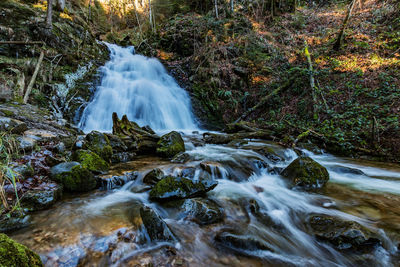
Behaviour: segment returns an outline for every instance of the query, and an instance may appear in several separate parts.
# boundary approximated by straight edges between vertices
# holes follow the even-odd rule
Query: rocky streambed
[[[270,133],[263,131],[248,131],[241,129],[229,134],[189,132],[184,133],[174,132],[158,135],[150,127],[140,127],[126,118],[113,115],[113,133],[92,132],[85,135],[67,125],[42,129],[35,123],[35,134],[20,130],[16,139],[35,135],[36,147],[16,162],[20,177],[18,184],[24,215],[16,218],[3,219],[1,226],[14,239],[38,253],[46,266],[279,266],[397,266],[399,259],[400,226],[400,166],[334,157],[309,144],[300,144],[292,150],[267,140]],[[57,137],[37,139],[38,130],[54,133]],[[17,114],[11,119],[18,120]]]

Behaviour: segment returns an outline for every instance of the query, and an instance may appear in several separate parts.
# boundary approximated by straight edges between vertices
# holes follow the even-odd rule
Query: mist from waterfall
[[[156,59],[134,54],[134,47],[129,47],[125,48],[112,44],[107,44],[111,54],[111,59],[101,69],[102,77],[101,84],[98,86],[92,101],[84,110],[79,126],[84,132],[89,132],[93,130],[108,132],[112,131],[112,113],[115,112],[121,117],[126,114],[129,120],[137,122],[141,126],[150,125],[155,131],[178,130],[196,130],[198,127],[191,109],[191,105],[190,98],[186,91],[179,86],[172,76],[169,75],[161,63]]]

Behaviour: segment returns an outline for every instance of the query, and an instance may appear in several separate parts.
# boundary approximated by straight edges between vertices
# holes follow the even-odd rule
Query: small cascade
[[[111,116],[114,111],[121,117],[126,114],[131,121],[135,121],[141,126],[148,125],[156,131],[175,130],[194,130],[198,129],[191,107],[190,99],[186,91],[177,84],[173,77],[169,75],[161,63],[156,59],[134,54],[134,47],[125,48],[110,44],[107,45],[111,52],[111,59],[105,66],[101,68],[102,78],[101,84],[98,87],[93,100],[86,108],[83,113],[79,126],[83,131],[88,132],[95,130],[106,132],[110,132],[112,128],[112,123]]]

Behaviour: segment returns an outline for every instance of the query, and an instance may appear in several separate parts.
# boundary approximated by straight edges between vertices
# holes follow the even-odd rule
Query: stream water
[[[106,73],[93,101],[87,108],[81,125],[85,131],[96,130],[111,131],[111,113],[116,110],[120,116],[127,113],[130,120],[135,120],[142,126],[148,124],[158,130],[175,129],[185,129],[185,147],[191,159],[185,163],[173,163],[157,157],[143,156],[132,162],[113,166],[110,175],[119,175],[131,171],[137,171],[138,177],[119,188],[98,190],[85,194],[67,196],[53,208],[32,214],[33,225],[12,234],[13,238],[39,252],[46,266],[399,266],[400,218],[400,167],[396,165],[340,158],[324,153],[303,152],[327,168],[331,179],[322,191],[316,192],[306,192],[290,189],[282,178],[275,170],[285,167],[298,157],[295,151],[261,140],[245,140],[236,146],[203,144],[201,134],[188,131],[197,128],[187,95],[166,72],[158,61],[131,54],[132,50],[111,46],[112,60],[103,68]],[[218,180],[218,185],[203,198],[211,200],[223,210],[223,220],[207,225],[202,225],[182,211],[177,204],[151,202],[142,180],[143,176],[155,167],[161,168],[166,174],[177,175],[190,172],[193,180],[207,172],[213,179]],[[331,245],[316,238],[310,231],[306,220],[313,214],[324,214],[356,222],[375,233],[381,241],[382,245],[366,253],[361,253],[337,250]],[[159,214],[177,237],[177,242],[150,242],[142,225],[139,209],[144,205],[149,206]],[[222,231],[235,231],[241,235],[267,243],[270,249],[238,248],[233,252],[216,241],[215,236]],[[270,149],[276,156],[273,160],[256,152],[261,146]],[[263,216],[255,216],[253,212],[255,202]],[[207,170],[199,165],[206,162],[210,166]]]

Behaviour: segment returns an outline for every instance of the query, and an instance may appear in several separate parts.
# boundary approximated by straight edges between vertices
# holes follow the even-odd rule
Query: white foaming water
[[[112,44],[106,44],[111,52],[111,60],[104,65],[101,69],[102,75],[102,79],[101,83],[98,87],[93,100],[86,108],[83,113],[79,127],[85,132],[89,132],[93,130],[108,132],[112,131],[112,113],[116,112],[120,117],[126,114],[129,120],[137,122],[141,126],[148,125],[157,131],[174,130],[197,130],[198,127],[191,109],[190,99],[186,91],[180,87],[173,78],[167,72],[161,63],[156,59],[134,54],[134,47],[123,48]]]

